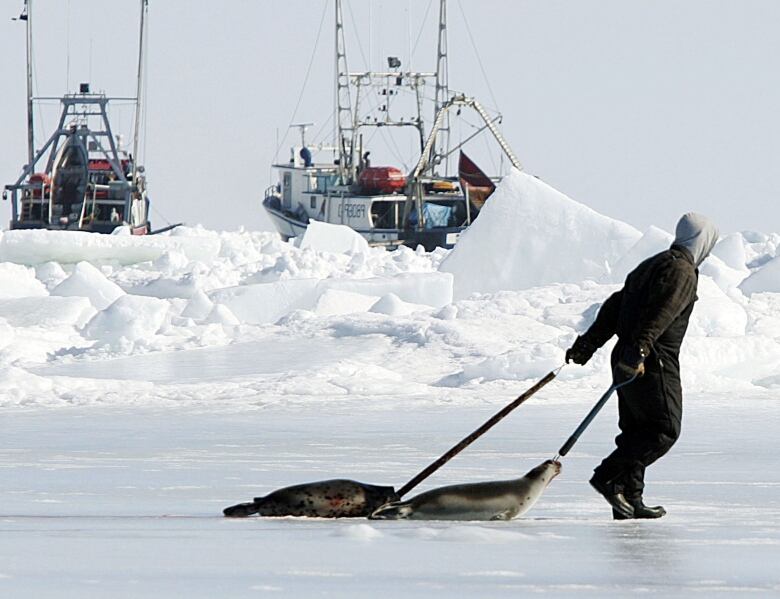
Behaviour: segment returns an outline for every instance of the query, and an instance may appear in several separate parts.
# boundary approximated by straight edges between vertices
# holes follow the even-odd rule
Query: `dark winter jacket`
[[[668,452],[680,435],[683,409],[683,399],[679,368],[679,354],[696,298],[698,275],[697,268],[714,247],[718,237],[717,229],[711,221],[699,214],[687,213],[677,223],[675,240],[671,248],[644,261],[629,274],[622,289],[608,298],[601,308],[594,323],[566,354],[578,363],[586,363],[589,354],[616,334],[619,339],[612,354],[613,380],[628,383],[617,390],[620,434],[616,439],[616,449],[594,470],[594,479],[614,486],[628,497],[642,500],[645,468]],[[640,363],[644,364],[644,373],[637,378],[626,378],[627,374],[641,374]]]
[[[675,373],[679,372],[678,358],[681,345],[696,298],[698,275],[691,252],[682,246],[674,245],[669,249],[644,261],[627,276],[624,288],[610,296],[602,306],[594,323],[583,336],[586,341],[596,347],[601,347],[616,333],[619,339],[618,348],[631,346],[654,358],[646,365],[652,368],[655,362],[666,361]]]

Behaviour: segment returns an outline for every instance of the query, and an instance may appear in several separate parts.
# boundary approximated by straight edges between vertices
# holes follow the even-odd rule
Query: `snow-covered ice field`
[[[613,522],[607,506],[587,485],[591,470],[611,448],[616,429],[616,404],[610,403],[563,462],[563,471],[527,516],[510,522],[466,523],[222,518],[221,509],[288,484],[339,477],[398,487],[562,361],[564,351],[634,264],[669,244],[669,233],[655,228],[642,232],[591,211],[531,177],[516,173],[506,180],[453,252],[369,249],[341,230],[315,226],[308,241],[283,244],[274,234],[181,228],[149,239],[48,232],[3,232],[0,239],[0,592],[5,597],[276,596],[497,597],[541,593],[556,596],[656,593],[665,596],[780,596],[780,475],[778,469],[780,410],[780,235],[727,231],[702,272],[697,305],[682,355],[685,408],[682,437],[671,453],[648,471],[647,501],[664,503],[670,514],[659,521]],[[413,492],[451,483],[516,477],[554,454],[609,383],[606,347],[585,367],[567,366],[553,382]]]

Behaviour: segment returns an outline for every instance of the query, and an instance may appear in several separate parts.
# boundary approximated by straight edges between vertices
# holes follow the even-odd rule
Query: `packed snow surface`
[[[456,298],[466,298],[470,293],[523,289],[551,283],[576,283],[588,278],[597,279],[609,272],[609,264],[618,261],[641,236],[633,227],[602,215],[564,195],[534,176],[513,169],[491,197],[472,226],[464,232],[457,246],[443,262],[442,269],[456,274],[455,292]]]
[[[648,500],[665,503],[670,515],[658,522],[612,522],[606,505],[587,486],[590,471],[610,449],[616,430],[615,403],[611,402],[564,461],[563,471],[528,515],[509,524],[221,519],[221,509],[289,484],[339,477],[398,487],[538,379],[562,364],[564,352],[633,265],[668,246],[672,222],[642,233],[573,201],[537,179],[517,172],[506,178],[454,251],[368,248],[346,231],[319,222],[308,239],[283,242],[273,233],[180,227],[167,234],[144,238],[36,231],[0,233],[0,402],[4,416],[0,448],[1,593],[5,596],[70,597],[317,595],[344,597],[514,596],[535,593],[559,596],[654,593],[666,596],[780,594],[780,578],[770,564],[780,561],[780,471],[777,467],[780,375],[780,234],[727,232],[701,270],[699,296],[681,356],[686,407],[682,438],[672,452],[648,471]],[[609,383],[607,346],[586,367],[566,366],[546,388],[416,490],[454,483],[515,478],[554,454]]]

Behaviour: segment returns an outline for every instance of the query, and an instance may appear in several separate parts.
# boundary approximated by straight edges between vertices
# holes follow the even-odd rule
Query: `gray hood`
[[[676,229],[676,235],[673,245],[685,247],[692,255],[697,268],[709,254],[718,240],[718,230],[714,223],[703,215],[691,212],[682,216],[678,222]]]

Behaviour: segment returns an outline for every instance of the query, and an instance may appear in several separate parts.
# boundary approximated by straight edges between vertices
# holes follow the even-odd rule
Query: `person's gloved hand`
[[[644,361],[648,354],[644,349],[633,346],[626,346],[622,351],[619,359],[613,369],[613,379],[615,383],[621,383],[635,377],[640,377],[644,375],[645,371]]]
[[[598,348],[587,340],[582,336],[578,336],[571,348],[566,351],[565,356],[565,362],[568,363],[572,360],[575,364],[582,365],[586,364]]]

